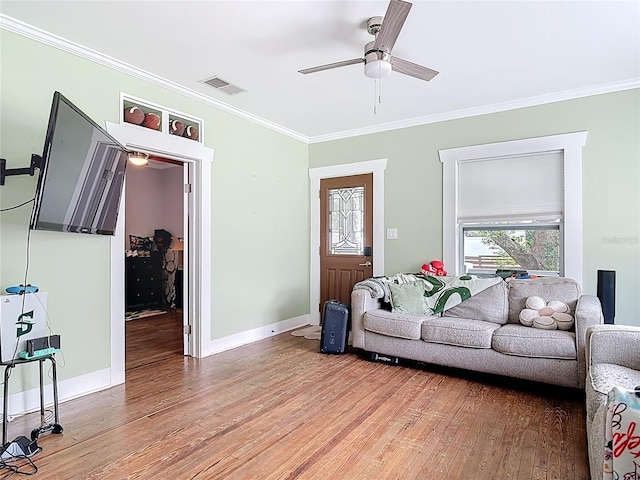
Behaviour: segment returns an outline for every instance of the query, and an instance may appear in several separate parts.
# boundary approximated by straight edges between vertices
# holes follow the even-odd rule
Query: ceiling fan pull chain
[[[377,104],[376,100],[377,94],[377,85],[378,79],[374,79],[374,98],[373,111],[374,115],[377,115]]]
[[[381,88],[382,78],[380,74],[381,69],[381,65],[379,61],[378,63],[378,74],[377,89],[377,103],[380,104],[381,102]]]

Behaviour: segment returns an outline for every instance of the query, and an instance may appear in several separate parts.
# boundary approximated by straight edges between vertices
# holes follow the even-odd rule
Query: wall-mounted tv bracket
[[[31,159],[30,167],[6,169],[6,159],[0,158],[0,185],[4,185],[6,177],[10,176],[21,175],[27,175],[33,176],[36,168],[41,168],[42,164],[42,158],[40,155],[32,154]]]

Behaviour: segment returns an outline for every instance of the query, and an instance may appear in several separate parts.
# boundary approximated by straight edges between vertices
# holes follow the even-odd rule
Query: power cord
[[[31,230],[29,227],[27,231],[26,254],[26,259],[24,277],[24,281],[22,285],[26,286],[28,285],[27,281],[30,261],[30,238]],[[24,315],[25,311],[26,291],[20,294],[22,295],[22,303],[21,314]],[[13,355],[14,360],[17,357],[19,345],[19,340],[17,337],[14,350]],[[11,376],[12,370],[9,370],[7,380]]]
[[[29,457],[23,456],[16,456],[15,460],[5,461],[0,461],[0,473],[5,473],[0,478],[1,479],[5,479],[11,477],[13,474],[31,476],[37,474],[38,469],[34,462]],[[26,467],[31,467],[28,471],[22,469]],[[17,461],[23,461],[20,463]]]
[[[33,476],[38,472],[38,468],[30,457],[40,452],[42,448],[38,446],[36,440],[30,440],[23,436],[15,438],[15,440],[1,447],[0,448],[0,469],[1,479],[5,479],[15,474]],[[24,452],[19,454],[15,454],[18,451]]]
[[[19,208],[32,202],[35,200],[35,197],[32,198],[18,205],[1,209],[0,208],[0,212],[3,212],[13,210]]]

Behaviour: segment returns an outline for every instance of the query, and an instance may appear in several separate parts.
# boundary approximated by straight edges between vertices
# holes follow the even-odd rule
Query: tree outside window
[[[463,227],[464,257],[464,262],[468,270],[494,271],[498,269],[521,269],[538,272],[556,274],[560,272],[561,261],[560,254],[560,231],[559,224],[515,226],[511,225],[479,225]]]

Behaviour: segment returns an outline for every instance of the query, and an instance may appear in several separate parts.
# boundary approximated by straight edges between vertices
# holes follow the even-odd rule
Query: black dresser
[[[164,298],[162,290],[162,253],[158,251],[151,251],[149,257],[126,257],[126,311],[132,311],[153,308],[161,308],[164,304]]]
[[[183,291],[184,273],[182,269],[177,269],[175,272],[175,299],[174,303],[176,308],[181,309],[183,308]]]

